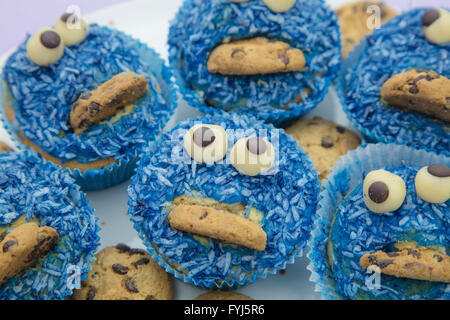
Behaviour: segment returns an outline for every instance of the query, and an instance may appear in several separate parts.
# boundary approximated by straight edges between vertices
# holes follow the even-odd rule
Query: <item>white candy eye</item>
[[[251,176],[255,176],[265,172],[272,168],[275,160],[275,151],[273,146],[270,142],[263,138],[255,137],[241,139],[235,143],[231,151],[230,158],[232,164],[237,170],[243,174]]]
[[[45,28],[40,30],[31,36],[27,43],[27,54],[30,60],[36,64],[40,66],[47,66],[56,63],[62,56],[64,52],[64,44],[60,35],[60,34],[53,29],[49,28]]]
[[[422,168],[417,174],[415,180],[415,186],[417,194],[422,199],[427,202],[439,204],[439,203],[443,203],[450,199],[450,170],[447,166],[440,164],[435,164],[430,166]]]
[[[63,39],[65,46],[69,47],[79,43],[83,41],[86,37],[88,28],[86,22],[75,14],[69,13],[64,13],[58,20],[55,25],[56,31],[60,34]]]
[[[198,162],[205,163],[213,163],[224,158],[226,154],[228,145],[227,135],[224,129],[219,126],[207,124],[199,124],[191,128],[184,136],[184,147],[191,157]]]
[[[270,9],[274,12],[279,13],[285,12],[291,9],[294,5],[296,0],[262,0],[267,6]]]
[[[364,201],[369,210],[379,214],[395,211],[403,204],[406,194],[406,185],[402,178],[385,170],[373,170],[365,178],[363,185]]]
[[[447,10],[441,9],[430,9],[423,15],[422,20],[422,24],[424,27],[425,36],[427,39],[429,41],[436,44],[444,44],[450,42],[450,14]]]

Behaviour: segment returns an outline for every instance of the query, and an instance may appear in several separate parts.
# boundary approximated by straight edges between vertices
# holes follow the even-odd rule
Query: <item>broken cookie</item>
[[[29,268],[35,265],[39,258],[43,257],[54,248],[58,240],[58,234],[56,230],[47,226],[40,227],[35,223],[25,223],[15,228],[9,233],[4,238],[0,243],[0,284],[17,275]]]
[[[450,283],[450,257],[444,253],[424,247],[417,247],[413,249],[407,249],[391,252],[378,251],[374,253],[368,253],[362,256],[360,262],[361,267],[366,269],[370,266],[374,265],[379,267],[382,273],[396,277]]]
[[[213,50],[208,60],[207,67],[210,72],[225,75],[250,75],[267,74],[285,72],[302,71],[305,66],[305,58],[301,50],[292,47],[287,43],[280,41],[271,41],[266,38],[260,37],[250,39],[235,41],[223,44]]]
[[[149,89],[148,81],[146,77],[132,72],[124,72],[115,76],[91,92],[83,93],[77,101],[73,105],[70,115],[70,123],[76,134],[87,130],[92,126],[116,114],[122,108],[135,102],[143,96]]]
[[[171,227],[178,230],[199,235],[205,236],[232,244],[235,244],[260,251],[264,250],[266,246],[267,236],[263,229],[257,224],[242,217],[223,210],[217,210],[211,207],[195,205],[177,205],[168,216],[167,219]]]
[[[406,72],[399,74],[393,76],[385,82],[382,88],[381,93],[382,98],[389,104],[424,114],[450,123],[450,79],[440,75],[433,71],[425,71],[413,69]]]

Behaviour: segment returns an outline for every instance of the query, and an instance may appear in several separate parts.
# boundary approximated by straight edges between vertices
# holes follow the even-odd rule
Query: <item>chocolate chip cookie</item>
[[[362,268],[366,269],[373,265],[379,267],[382,273],[397,277],[442,282],[450,283],[450,257],[442,252],[422,247],[409,248],[393,252],[388,252],[378,251],[372,254],[369,253],[362,256],[360,262]]]
[[[224,75],[249,75],[268,74],[284,72],[300,71],[304,69],[306,61],[303,52],[297,48],[293,48],[288,44],[281,41],[271,41],[263,36],[251,39],[234,41],[230,43],[225,43],[217,47],[211,54],[208,60],[207,67],[209,72]]]
[[[372,23],[376,22],[373,18],[376,13],[375,11],[370,10],[370,6],[377,6],[379,9],[379,13],[380,23],[383,24],[396,15],[396,11],[381,2],[373,1],[361,1],[359,2],[354,2],[347,4],[336,10],[336,14],[338,15],[341,28],[342,35],[343,57],[347,57],[348,55],[359,42],[363,39],[365,35],[372,33],[372,31],[369,27]]]
[[[343,127],[338,125],[331,121],[325,120],[319,117],[309,120],[299,120],[287,128],[286,132],[294,137],[310,156],[316,168],[319,172],[319,178],[324,181],[337,160],[338,160],[350,150],[355,149],[361,144],[360,138],[353,132]]]
[[[148,79],[144,75],[139,75],[133,72],[123,72],[113,77],[91,92],[84,92],[73,105],[70,115],[70,123],[75,133],[83,132],[87,130],[92,126],[116,114],[121,109],[141,98],[149,89]]]
[[[43,257],[54,248],[58,241],[58,234],[56,230],[47,226],[39,227],[37,223],[32,222],[22,224],[16,227],[6,235],[0,235],[4,237],[0,243],[0,285],[9,279],[21,273],[27,269],[34,266],[39,259]]]
[[[169,300],[173,299],[173,293],[172,284],[167,273],[157,264],[145,250],[139,249],[133,249],[123,244],[119,244],[114,247],[107,247],[96,254],[96,260],[92,265],[92,269],[88,275],[88,279],[82,282],[82,288],[78,290],[74,291],[73,298],[77,300]]]
[[[421,113],[431,117],[445,121],[450,123],[450,79],[431,71],[413,69],[403,73],[397,74],[388,79],[382,87],[381,93],[381,97],[389,104]]]

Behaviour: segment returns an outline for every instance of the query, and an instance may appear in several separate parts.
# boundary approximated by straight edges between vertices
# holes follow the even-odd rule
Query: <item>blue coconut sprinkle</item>
[[[65,162],[74,159],[80,162],[89,162],[109,157],[120,161],[134,156],[145,141],[149,141],[159,134],[176,107],[176,94],[171,83],[172,74],[155,52],[137,40],[121,32],[93,24],[89,26],[89,33],[85,40],[78,45],[65,49],[64,56],[55,64],[48,67],[38,67],[27,58],[26,47],[27,38],[8,59],[3,71],[3,76],[13,97],[13,105],[16,115],[14,129],[23,131],[25,137],[31,140],[45,151]],[[132,114],[122,116],[120,120],[106,125],[96,125],[87,132],[79,135],[73,133],[68,120],[72,104],[77,100],[81,93],[92,90],[113,76],[124,71],[133,71],[148,77],[150,91],[138,101]],[[163,90],[160,94],[158,87]]]
[[[281,122],[298,116],[314,108],[324,97],[339,68],[341,61],[341,49],[339,29],[336,14],[321,0],[298,0],[291,9],[283,13],[274,13],[261,1],[253,0],[241,3],[233,3],[227,0],[214,0],[210,1],[186,0],[173,21],[169,33],[169,59],[177,77],[184,86],[183,91],[185,99],[193,106],[206,113],[213,114],[218,113],[222,110],[231,110],[252,115],[270,122]],[[234,40],[251,37],[263,36],[273,39],[280,39],[303,51],[307,62],[307,70],[298,72],[251,76],[223,76],[210,73],[207,69],[207,60],[210,52],[227,37]],[[302,88],[311,88],[311,94],[305,98]],[[204,105],[207,100],[215,102],[219,108]],[[299,93],[304,100],[300,103],[293,102]]]
[[[57,230],[59,235],[59,240],[55,249],[46,255],[37,265],[10,279],[0,287],[0,299],[17,300],[43,299],[48,300],[62,299],[72,294],[72,289],[67,284],[75,282],[78,287],[81,280],[86,279],[91,263],[94,259],[93,254],[99,245],[99,238],[97,234],[99,228],[96,223],[96,219],[84,195],[74,183],[67,172],[50,163],[43,160],[41,156],[32,151],[24,151],[20,153],[8,153],[0,154],[0,176],[3,177],[0,182],[0,227],[7,227],[26,213],[26,220],[37,219],[39,224],[51,227]],[[80,278],[73,280],[68,270],[75,267],[79,271]]]
[[[365,46],[360,54],[356,50],[347,60],[348,68],[344,68],[341,72],[338,91],[346,113],[352,122],[369,140],[387,143],[405,144],[424,148],[441,153],[450,154],[450,134],[448,123],[430,118],[421,114],[411,111],[401,111],[397,108],[389,106],[381,101],[380,91],[385,81],[395,74],[401,73],[413,68],[428,70],[432,70],[450,79],[450,44],[442,45],[436,45],[430,42],[425,38],[421,19],[427,9],[416,9],[395,17],[366,38]]]
[[[301,256],[311,229],[312,218],[315,211],[319,185],[316,172],[308,157],[292,138],[273,126],[265,125],[253,118],[233,114],[202,118],[182,122],[170,132],[163,135],[156,143],[151,145],[142,158],[128,191],[131,220],[156,261],[170,273],[188,283],[211,288],[218,286],[225,288],[247,284],[283,269],[296,258]],[[195,191],[201,197],[213,198],[221,202],[229,203],[240,202],[255,208],[265,214],[261,225],[267,234],[267,243],[266,250],[261,252],[241,247],[226,246],[216,241],[209,239],[209,248],[203,245],[190,235],[172,229],[168,224],[166,218],[168,214],[167,205],[176,197],[184,194],[188,195]],[[186,130],[199,123],[204,123],[220,125],[227,130],[241,130],[244,137],[253,136],[261,129],[266,129],[268,138],[278,150],[278,166],[274,175],[266,175],[251,177],[240,174],[230,163],[207,165],[194,162],[183,151],[183,137]],[[230,140],[228,153],[235,142]],[[181,266],[178,270],[173,267],[173,262]],[[165,179],[160,179],[162,169]],[[180,269],[186,270],[188,274],[184,275]]]

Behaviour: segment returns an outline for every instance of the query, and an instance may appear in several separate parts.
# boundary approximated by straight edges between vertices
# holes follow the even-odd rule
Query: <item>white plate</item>
[[[148,44],[161,54],[162,58],[167,58],[167,41],[168,27],[182,1],[178,0],[151,1],[145,0],[135,0],[103,9],[85,16],[86,20],[90,23],[94,22],[116,28],[130,34]],[[122,242],[134,247],[144,247],[141,241],[132,227],[127,211],[127,188],[129,181],[118,186],[106,190],[94,192],[88,192],[88,197],[98,217],[101,230],[102,247],[113,245]],[[293,265],[289,266],[284,274],[275,275],[238,290],[238,291],[255,299],[320,299],[320,294],[314,292],[314,285],[309,281],[310,273],[306,268],[308,262],[308,258],[301,258]],[[316,115],[332,120],[344,126],[352,128],[344,113],[332,87],[324,101],[314,110],[305,116],[309,118]],[[186,284],[179,280],[175,280],[175,299],[192,299],[206,291]],[[177,110],[168,127],[173,126],[176,122],[201,113],[185,105],[181,105]],[[0,140],[10,142],[9,137],[0,124]],[[329,0],[334,8],[348,1]],[[3,65],[8,55],[2,55],[0,59],[0,65]]]

